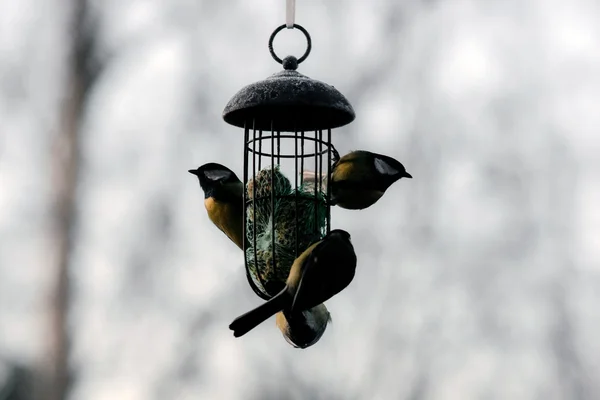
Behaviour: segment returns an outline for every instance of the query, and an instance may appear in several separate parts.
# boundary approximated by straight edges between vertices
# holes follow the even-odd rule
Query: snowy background
[[[375,206],[365,211],[333,210],[333,226],[350,230],[359,260],[357,276],[349,288],[327,303],[334,319],[319,343],[305,351],[290,347],[270,320],[239,340],[226,327],[232,319],[261,301],[247,285],[240,251],[208,221],[199,184],[187,171],[209,161],[223,162],[241,175],[243,133],[221,120],[226,101],[242,87],[281,70],[268,53],[267,40],[274,28],[285,22],[285,1],[135,0],[18,0],[0,0],[0,384],[11,381],[11,368],[20,365],[38,394],[14,394],[18,400],[299,399],[390,400],[519,399],[600,399],[600,135],[600,5],[592,0],[479,0],[360,0],[297,1],[296,21],[311,32],[314,50],[298,72],[333,85],[349,99],[358,115],[354,123],[333,132],[333,140],[340,153],[363,148],[402,160],[415,179],[398,181]],[[300,32],[284,30],[274,43],[279,56],[302,54],[305,43]],[[64,165],[68,129],[78,135],[70,175]],[[64,181],[74,183],[66,218],[60,218]],[[88,38],[83,67],[74,60],[79,37]],[[84,71],[85,92],[76,92],[77,71]],[[68,294],[63,303],[53,301],[61,289]],[[68,380],[55,372],[68,364]],[[59,280],[61,264],[69,273]]]

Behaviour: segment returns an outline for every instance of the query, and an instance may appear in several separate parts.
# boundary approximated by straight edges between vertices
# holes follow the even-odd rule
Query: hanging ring
[[[306,29],[301,26],[297,24],[294,24],[293,27],[301,31],[305,36],[307,40],[307,48],[304,54],[297,60],[297,64],[299,64],[307,58],[310,53],[312,47],[312,43],[311,38],[309,34]],[[275,29],[271,36],[270,36],[268,45],[270,53],[274,60],[281,64],[283,63],[283,60],[276,55],[273,49],[273,41],[276,35],[282,30],[287,27],[285,23]]]

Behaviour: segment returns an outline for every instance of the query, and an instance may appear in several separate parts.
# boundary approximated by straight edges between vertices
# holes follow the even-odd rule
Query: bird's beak
[[[411,178],[411,179],[413,178],[412,175],[411,175],[407,172],[405,172],[403,176],[403,177],[407,178]]]
[[[189,170],[188,171],[188,172],[194,175],[198,176],[198,171],[193,169]]]

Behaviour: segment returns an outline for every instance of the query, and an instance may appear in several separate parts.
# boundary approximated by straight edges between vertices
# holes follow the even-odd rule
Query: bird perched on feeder
[[[366,151],[359,150],[351,152],[340,158],[336,151],[328,184],[331,185],[331,204],[347,209],[365,209],[376,203],[393,183],[402,178],[413,178],[400,162],[391,157]]]
[[[332,231],[321,240],[308,247],[293,263],[284,289],[265,303],[237,318],[230,324],[229,328],[234,331],[234,336],[239,337],[245,334],[273,315],[280,311],[285,310],[292,314],[313,308],[329,299],[347,287],[354,277],[357,260],[350,238],[350,234],[343,230],[337,229]]]
[[[244,240],[243,235],[243,197],[244,185],[232,170],[218,163],[207,163],[194,170],[187,171],[198,177],[200,185],[204,192],[205,198],[204,204],[208,214],[209,219],[237,245],[241,249],[243,249]]]
[[[324,304],[320,304],[306,311],[292,313],[287,310],[283,310],[276,314],[276,324],[282,333],[287,342],[295,347],[304,349],[316,343],[321,337],[325,331],[327,325],[331,320],[330,314]]]

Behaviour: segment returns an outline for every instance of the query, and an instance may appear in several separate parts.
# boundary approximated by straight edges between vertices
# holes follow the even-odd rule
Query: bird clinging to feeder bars
[[[336,228],[326,235],[324,239],[314,244],[307,249],[295,260],[283,290],[267,302],[235,319],[229,327],[237,338],[245,334],[273,315],[283,310],[287,310],[291,313],[301,312],[312,308],[324,302],[340,292],[350,284],[354,277],[357,263],[357,258],[348,232]]]
[[[218,163],[207,163],[197,168],[187,171],[197,176],[201,187],[204,191],[205,199],[204,203],[210,220],[233,242],[242,250],[244,247],[244,237],[243,228],[244,224],[243,215],[243,197],[244,185],[232,170]]]
[[[384,155],[362,150],[357,150],[347,154],[335,161],[332,167],[331,176],[325,176],[321,178],[324,186],[331,185],[331,193],[330,204],[343,208],[354,210],[368,208],[377,202],[391,185],[402,178],[412,178],[402,163],[391,157]],[[316,178],[315,171],[303,171],[305,181],[314,182]]]

